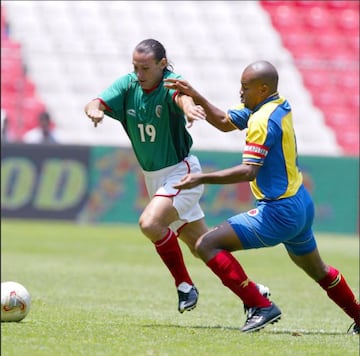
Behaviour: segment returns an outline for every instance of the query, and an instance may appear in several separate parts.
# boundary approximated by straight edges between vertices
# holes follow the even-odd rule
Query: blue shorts
[[[303,185],[301,186],[295,196],[273,201],[258,201],[256,208],[229,218],[227,221],[235,231],[243,245],[244,249],[250,249],[274,246],[283,243],[288,251],[296,255],[303,255],[313,251],[316,247],[316,241],[312,230],[312,226],[314,218],[314,204],[309,194]]]

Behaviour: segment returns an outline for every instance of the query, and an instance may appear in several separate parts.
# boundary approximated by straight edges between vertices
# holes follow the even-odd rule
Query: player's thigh
[[[193,254],[196,255],[195,248],[196,241],[204,234],[208,231],[208,228],[205,222],[204,218],[188,223],[185,224],[179,231],[179,235],[178,235],[181,240],[187,244]]]
[[[145,208],[141,215],[139,220],[141,225],[159,225],[167,228],[169,224],[179,218],[177,210],[173,207],[173,201],[171,197],[154,196],[149,203]]]
[[[225,222],[211,229],[206,233],[199,238],[196,244],[196,249],[200,256],[204,254],[208,256],[210,251],[219,250],[223,249],[231,252],[232,251],[242,250],[243,248],[242,244],[239,238],[232,227],[228,222]]]

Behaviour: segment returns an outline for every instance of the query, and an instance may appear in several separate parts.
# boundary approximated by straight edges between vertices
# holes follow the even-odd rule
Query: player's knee
[[[156,231],[156,224],[150,219],[146,218],[142,216],[139,220],[139,226],[142,233],[147,237],[151,239],[153,239],[152,237],[155,235]]]
[[[188,244],[189,249],[193,256],[197,258],[199,258],[199,256],[194,245],[190,245]]]
[[[202,260],[207,261],[210,255],[211,255],[211,251],[213,250],[213,247],[209,239],[206,234],[205,234],[198,239],[195,245],[195,251],[196,253]]]
[[[167,226],[163,226],[159,221],[150,217],[142,216],[139,220],[139,226],[142,233],[153,242],[155,242],[163,238],[168,232],[168,228]]]

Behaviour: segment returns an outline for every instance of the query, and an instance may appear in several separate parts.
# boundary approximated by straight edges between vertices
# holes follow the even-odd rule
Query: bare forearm
[[[202,184],[231,184],[235,183],[251,181],[255,179],[254,172],[249,166],[244,165],[240,165],[234,167],[214,172],[208,173],[203,173],[201,178]]]
[[[197,105],[201,105],[204,109],[206,114],[206,119],[210,124],[219,129],[222,131],[229,131],[234,130],[234,126],[230,125],[225,112],[217,107],[213,104],[208,101],[208,100],[198,93],[196,93],[196,95],[192,97],[194,101]]]
[[[165,87],[176,90],[180,93],[185,94],[191,97],[196,105],[200,106],[204,109],[206,116],[206,120],[211,124],[217,128],[222,131],[231,131],[235,129],[235,128],[229,121],[225,112],[212,104],[193,88],[191,86],[188,82],[180,79],[171,78],[167,78],[164,82]]]
[[[230,184],[251,181],[255,179],[259,168],[259,166],[242,164],[237,166],[230,168],[218,171],[207,173],[193,174],[189,174],[183,177],[180,182],[173,185],[174,188],[179,189],[190,189],[201,184]]]

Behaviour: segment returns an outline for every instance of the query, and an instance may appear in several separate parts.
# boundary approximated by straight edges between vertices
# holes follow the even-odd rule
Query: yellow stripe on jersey
[[[267,101],[258,109],[252,114],[248,122],[248,128],[246,140],[246,145],[243,154],[243,164],[253,164],[262,166],[255,180],[249,183],[255,198],[259,200],[264,199],[275,200],[292,196],[296,193],[302,183],[302,176],[297,166],[297,162],[296,141],[293,126],[291,110],[290,106],[284,98],[277,97],[273,100]]]

